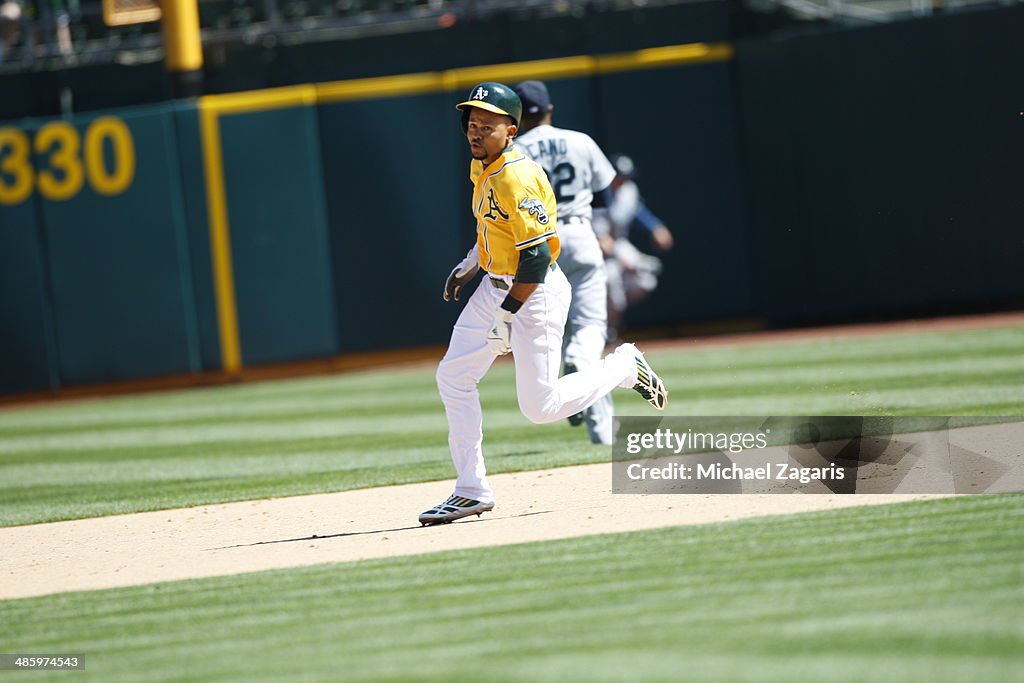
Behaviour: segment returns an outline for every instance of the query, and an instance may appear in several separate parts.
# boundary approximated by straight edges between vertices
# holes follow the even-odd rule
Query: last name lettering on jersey
[[[567,144],[565,138],[551,138],[549,139],[542,139],[536,142],[528,143],[522,143],[527,149],[531,157],[539,163],[542,157],[549,158],[553,158],[567,155]]]

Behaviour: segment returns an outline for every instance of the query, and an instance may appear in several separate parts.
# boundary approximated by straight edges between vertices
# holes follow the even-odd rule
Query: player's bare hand
[[[670,251],[674,245],[674,238],[668,228],[664,225],[659,225],[651,232],[651,236],[654,246],[660,251]]]
[[[448,302],[453,298],[458,301],[461,290],[476,274],[479,268],[479,262],[476,253],[476,248],[474,247],[463,261],[461,262],[452,270],[445,283],[443,293],[443,299]]]
[[[487,338],[488,347],[497,355],[504,355],[511,351],[510,341],[512,321],[514,317],[512,313],[503,309],[498,309],[495,316],[492,326]]]

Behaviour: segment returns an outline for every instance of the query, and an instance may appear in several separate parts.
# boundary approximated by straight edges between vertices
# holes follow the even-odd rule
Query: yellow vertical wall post
[[[203,58],[197,0],[161,0],[165,54],[165,64],[171,78],[174,97],[193,97],[201,94]]]
[[[233,375],[241,370],[242,364],[232,257],[229,230],[220,133],[219,112],[202,97],[199,107],[205,175],[208,218],[215,297],[220,345],[222,370]]]

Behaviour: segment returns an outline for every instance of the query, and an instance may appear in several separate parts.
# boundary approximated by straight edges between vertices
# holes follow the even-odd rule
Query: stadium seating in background
[[[5,49],[0,51],[0,69],[8,72],[22,68],[53,68],[100,61],[136,62],[162,58],[160,54],[146,53],[160,47],[160,25],[157,21],[127,26],[107,26],[104,21],[102,0],[0,0],[4,10],[0,17],[0,41]],[[481,4],[472,0],[198,0],[204,43],[246,41],[265,33],[300,32],[340,25],[362,25],[413,18],[434,17],[449,11],[460,11]]]

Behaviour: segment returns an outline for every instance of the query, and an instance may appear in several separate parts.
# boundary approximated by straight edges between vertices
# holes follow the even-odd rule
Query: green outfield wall
[[[23,203],[17,206],[0,208],[0,303],[0,391],[11,392],[54,386],[57,382],[54,324],[47,281],[48,273],[43,237],[36,221],[35,208],[31,203]]]
[[[0,190],[0,232],[5,248],[2,305],[4,385],[23,388],[40,388],[200,370],[195,323],[195,306],[186,239],[176,135],[170,105],[62,120],[36,120],[0,129],[0,146],[5,150],[3,186]]]
[[[1020,86],[1024,60],[1024,6],[991,11],[966,12],[869,28],[800,36],[785,40],[749,40],[737,45],[737,71],[743,153],[758,312],[773,321],[798,322],[886,316],[1019,305],[1024,299],[1024,233],[1019,226],[1024,212],[1021,164],[1024,153],[1024,106]]]
[[[473,242],[466,150],[453,104],[477,81],[544,78],[556,103],[556,123],[587,131],[609,152],[626,152],[636,160],[647,203],[678,236],[657,293],[630,313],[631,325],[672,327],[749,318],[779,324],[1003,307],[1024,299],[1017,163],[1022,153],[1020,106],[1013,100],[1020,66],[1024,7],[787,39],[702,43],[317,83],[207,96],[196,100],[99,111],[68,119],[33,117],[0,124],[0,393],[7,394],[139,378],[212,372],[239,373],[244,367],[446,342],[459,307],[440,300],[442,279]]]
[[[212,149],[195,102],[117,110],[65,120],[43,118],[0,127],[4,174],[0,192],[0,306],[0,387],[4,392],[48,389],[83,384],[217,370],[225,368],[211,235],[206,151]],[[339,352],[315,108],[300,106],[218,117],[216,150],[224,191],[218,196],[224,216],[232,219],[229,247],[238,356],[253,364],[328,356]]]
[[[319,108],[324,173],[335,281],[334,299],[338,302],[338,336],[342,352],[407,347],[418,337],[425,343],[442,343],[454,311],[439,296],[438,272],[442,283],[453,262],[465,254],[473,239],[466,215],[469,198],[463,191],[469,173],[458,164],[464,157],[451,95],[443,91],[414,96],[324,103]]]
[[[319,133],[315,106],[302,106],[221,116],[220,130],[238,318],[242,355],[247,363],[257,364],[327,356],[338,353],[337,327],[324,194],[326,190],[321,170]]]

